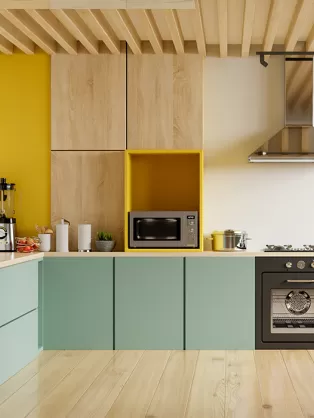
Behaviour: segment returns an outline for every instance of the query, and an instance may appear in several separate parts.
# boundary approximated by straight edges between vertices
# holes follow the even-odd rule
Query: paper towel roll
[[[78,227],[78,251],[91,251],[91,224],[79,224]]]
[[[69,239],[69,227],[68,223],[64,223],[64,220],[62,219],[60,224],[56,224],[56,251],[59,252],[69,252],[69,243],[68,245]]]

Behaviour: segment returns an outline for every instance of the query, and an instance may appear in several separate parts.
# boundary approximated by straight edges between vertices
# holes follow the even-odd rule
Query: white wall
[[[205,107],[204,111],[205,129],[205,172],[204,195],[204,228],[205,234],[217,229],[245,229],[253,239],[248,246],[249,250],[259,250],[269,243],[300,245],[314,243],[314,164],[254,164],[246,162],[248,155],[284,126],[284,66],[282,58],[272,58],[267,69],[261,66],[257,57],[244,58],[206,58],[205,63]]]

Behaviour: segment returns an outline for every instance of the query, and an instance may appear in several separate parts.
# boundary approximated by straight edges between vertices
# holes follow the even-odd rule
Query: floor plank
[[[283,359],[280,352],[276,350],[271,351],[264,350],[255,352],[255,360],[260,387],[264,411],[264,418],[303,418],[303,414]]]
[[[225,418],[262,418],[264,413],[263,412],[262,402],[256,370],[253,351],[227,351],[226,360],[226,391],[225,414]]]
[[[197,361],[198,355],[198,351],[173,351],[157,389],[147,414],[147,417],[170,418],[182,418],[185,414]]]
[[[188,418],[225,418],[225,351],[200,351],[198,359],[190,397],[185,417]]]
[[[91,351],[71,372],[51,393],[37,408],[33,410],[27,418],[44,418],[53,417],[63,418],[67,416],[67,415],[98,376],[111,360],[116,353],[113,351]]]
[[[7,399],[11,396],[26,383],[42,369],[52,358],[56,356],[59,352],[54,350],[46,351],[42,351],[35,360],[30,363],[18,373],[10,378],[10,379],[0,386],[0,405]]]
[[[150,404],[166,366],[170,355],[170,351],[146,351],[124,388],[106,417],[107,418],[145,418],[147,410]]]
[[[144,351],[119,351],[111,361],[106,369],[103,370],[67,416],[69,418],[104,417],[108,412],[119,395],[124,386],[143,355]]]
[[[37,406],[63,379],[88,353],[88,351],[64,351],[55,357],[37,374],[23,386],[19,390],[0,406],[0,418],[23,418]]]
[[[294,351],[287,350],[281,352],[283,357],[300,404],[305,417],[314,417],[314,364],[308,352],[304,350]]]

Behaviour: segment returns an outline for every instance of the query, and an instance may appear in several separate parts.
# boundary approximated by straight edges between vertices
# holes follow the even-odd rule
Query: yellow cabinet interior
[[[128,248],[128,212],[133,211],[199,211],[200,249],[187,249],[187,251],[202,251],[203,244],[202,223],[202,200],[203,178],[203,152],[198,150],[127,150],[125,155],[125,251],[145,251],[144,249],[137,250]],[[182,249],[148,249],[147,251],[182,251]]]

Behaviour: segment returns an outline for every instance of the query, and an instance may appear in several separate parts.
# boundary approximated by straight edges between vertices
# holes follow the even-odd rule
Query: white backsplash
[[[205,102],[204,114],[205,126],[205,168],[204,191],[204,232],[209,234],[212,230],[230,228],[247,230],[252,240],[249,244],[249,250],[260,250],[268,243],[291,244],[297,246],[304,244],[314,244],[314,164],[251,164],[247,162],[247,156],[284,126],[284,63],[281,57],[272,57],[267,68],[261,66],[257,57],[244,58],[206,58],[204,74]]]

